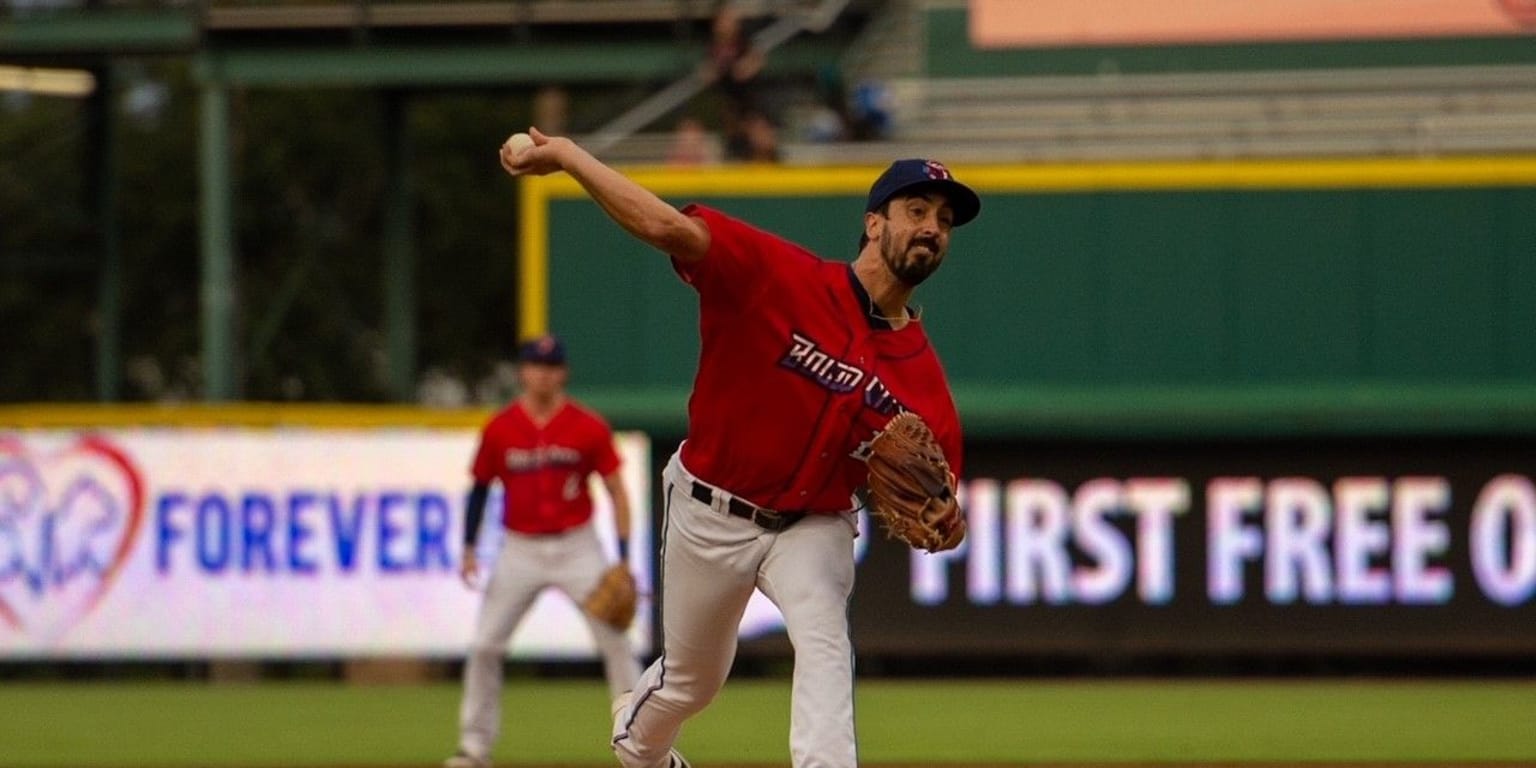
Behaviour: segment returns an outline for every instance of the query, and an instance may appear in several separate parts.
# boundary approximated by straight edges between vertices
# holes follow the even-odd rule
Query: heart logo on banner
[[[99,604],[122,569],[142,526],[145,499],[141,476],[124,452],[100,436],[88,436],[59,449],[36,453],[17,437],[0,437],[0,631],[10,628],[48,641],[59,636]]]

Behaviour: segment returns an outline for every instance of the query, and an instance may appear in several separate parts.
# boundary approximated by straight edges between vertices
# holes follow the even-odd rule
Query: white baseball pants
[[[499,735],[501,722],[501,695],[504,671],[503,662],[510,637],[541,591],[547,587],[555,587],[577,602],[597,584],[608,564],[591,523],[555,535],[531,536],[507,531],[479,609],[473,640],[465,663],[460,718],[460,749],[470,756],[487,759]],[[624,634],[604,623],[582,614],[602,657],[611,697],[636,686],[640,666]]]
[[[664,473],[666,514],[661,553],[662,654],[643,674],[633,693],[615,715],[613,747],[624,768],[655,768],[663,766],[685,720],[705,708],[725,683],[736,652],[738,626],[755,586],[781,610],[794,651],[790,748],[794,768],[854,768],[857,764],[853,701],[853,655],[846,610],[854,582],[854,543],[856,525],[853,514],[811,515],[777,534],[726,512],[722,494],[710,505],[692,496],[693,478],[674,454]]]

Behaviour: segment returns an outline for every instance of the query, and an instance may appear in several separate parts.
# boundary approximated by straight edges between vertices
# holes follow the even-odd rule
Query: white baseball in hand
[[[504,143],[504,146],[510,148],[514,157],[534,146],[534,142],[529,134],[522,132],[512,134]]]

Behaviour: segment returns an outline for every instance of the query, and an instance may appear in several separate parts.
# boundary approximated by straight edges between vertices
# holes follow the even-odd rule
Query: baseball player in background
[[[459,750],[444,762],[445,768],[489,768],[491,751],[500,731],[503,660],[510,637],[541,591],[552,586],[578,601],[592,590],[609,566],[592,523],[592,502],[587,490],[589,474],[599,474],[613,505],[620,562],[627,562],[627,538],[630,528],[630,507],[611,430],[604,420],[565,393],[568,374],[564,345],[557,337],[547,335],[521,344],[518,353],[519,396],[484,425],[472,467],[473,485],[467,505],[461,575],[467,587],[476,588],[480,569],[475,547],[491,481],[501,481],[504,497],[502,515],[505,537],[486,586],[464,670]],[[610,695],[634,689],[641,669],[622,630],[583,614],[602,656]]]
[[[908,298],[945,258],[952,230],[977,216],[981,201],[940,163],[918,159],[895,161],[869,191],[858,254],[851,263],[825,260],[797,245],[696,203],[679,210],[600,161],[568,138],[547,136],[534,129],[527,140],[505,144],[499,160],[509,175],[568,173],[613,220],[638,239],[669,255],[676,274],[699,294],[701,355],[689,407],[688,437],[664,469],[664,530],[661,537],[662,654],[615,703],[612,746],[625,768],[687,768],[674,746],[684,721],[708,706],[728,676],[737,647],[737,627],[755,587],[781,610],[794,651],[790,751],[795,768],[853,768],[857,763],[853,693],[853,654],[846,612],[854,581],[857,492],[867,478],[863,457],[871,440],[897,412],[913,411],[930,425],[957,475],[960,471],[961,431],[946,377]]]

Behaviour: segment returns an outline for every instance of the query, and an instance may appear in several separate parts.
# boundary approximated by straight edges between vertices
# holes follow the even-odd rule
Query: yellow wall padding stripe
[[[520,214],[518,309],[518,329],[520,338],[534,337],[548,332],[548,224],[549,216],[546,177],[523,177],[519,186]]]
[[[100,405],[25,404],[0,406],[0,429],[93,429],[149,427],[244,427],[257,428],[302,427],[338,429],[345,428],[395,428],[410,429],[479,428],[490,415],[489,409],[430,409],[408,406],[380,405],[309,405],[266,403],[241,404]]]

